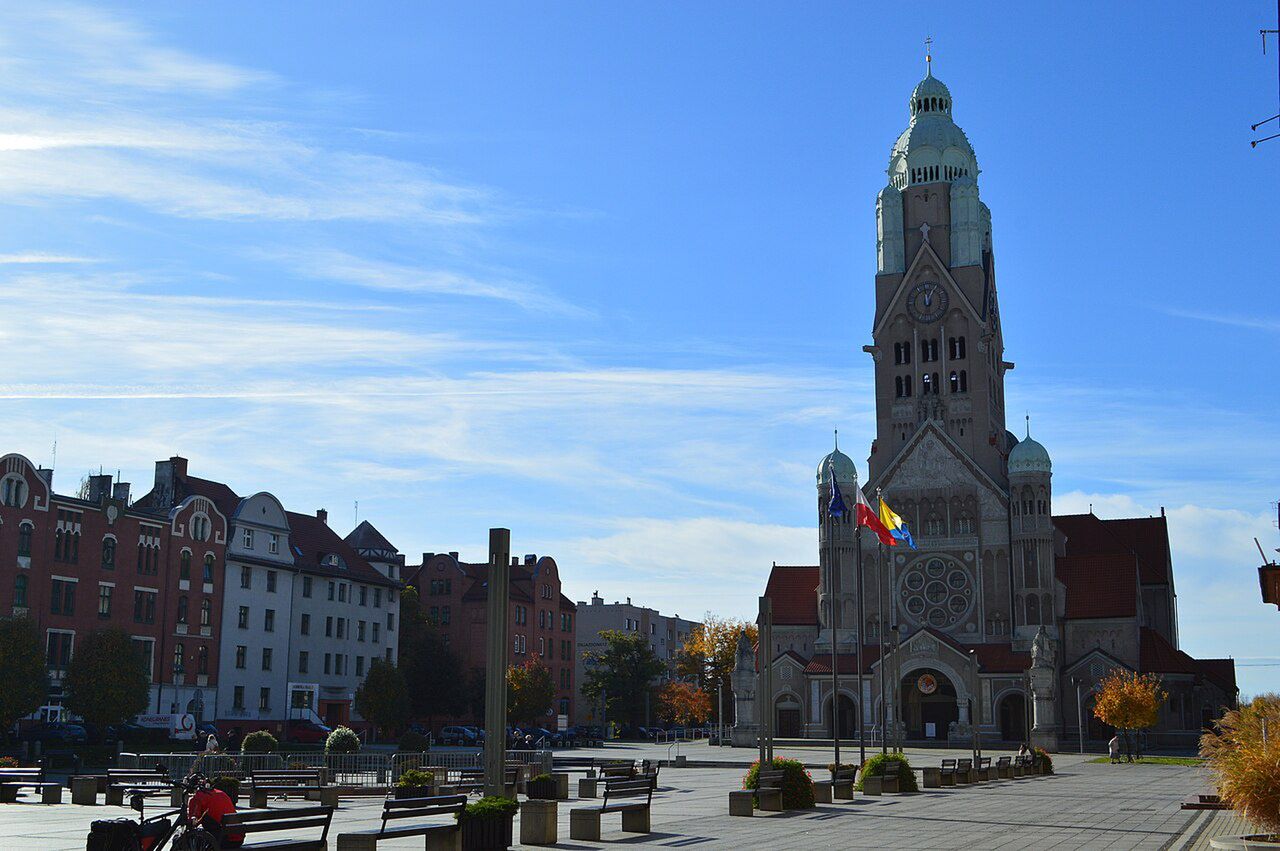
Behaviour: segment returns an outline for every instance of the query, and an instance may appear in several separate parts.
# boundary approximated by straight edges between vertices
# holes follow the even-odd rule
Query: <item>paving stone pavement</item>
[[[859,796],[853,801],[818,806],[815,810],[732,818],[727,815],[728,792],[740,786],[742,768],[663,768],[652,816],[652,834],[622,833],[618,814],[604,816],[602,843],[569,840],[569,809],[590,803],[573,800],[559,804],[560,848],[587,849],[644,844],[659,848],[738,849],[881,848],[906,849],[1157,849],[1184,846],[1196,827],[1196,812],[1179,810],[1180,800],[1207,787],[1201,769],[1176,766],[1091,764],[1071,755],[1058,755],[1058,775],[876,798]],[[81,851],[91,820],[131,815],[127,808],[37,804],[33,796],[24,795],[19,804],[0,805],[0,849],[18,851]],[[378,827],[382,799],[344,799],[330,835],[330,848],[336,848],[337,833]],[[379,845],[388,849],[422,849],[421,838],[395,840]],[[912,754],[918,764],[935,764],[940,754]],[[808,762],[822,762],[822,754],[814,752]],[[745,763],[751,753],[737,752]]]

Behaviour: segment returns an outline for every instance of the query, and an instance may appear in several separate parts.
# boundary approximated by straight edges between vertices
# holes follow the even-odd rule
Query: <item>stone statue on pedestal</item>
[[[756,716],[756,692],[758,680],[756,667],[755,650],[744,630],[739,637],[735,654],[735,665],[731,678],[734,701],[734,724],[731,729],[730,740],[734,747],[756,747],[759,734],[759,726]]]
[[[1041,625],[1033,641],[1031,650],[1032,664],[1028,672],[1032,691],[1034,724],[1031,733],[1031,743],[1050,752],[1056,752],[1058,747],[1058,724],[1055,694],[1057,685],[1056,656],[1055,641],[1049,637],[1045,627]]]

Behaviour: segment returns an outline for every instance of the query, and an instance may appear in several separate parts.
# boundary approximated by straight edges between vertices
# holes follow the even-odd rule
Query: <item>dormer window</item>
[[[21,476],[11,475],[5,477],[0,483],[0,503],[9,507],[21,508],[25,506],[27,495],[27,484]]]
[[[254,530],[247,528],[243,530],[243,547],[248,550],[252,550],[254,546]]]
[[[194,540],[202,542],[208,540],[210,532],[210,522],[208,516],[201,514],[197,514],[192,517],[191,524],[191,533]]]

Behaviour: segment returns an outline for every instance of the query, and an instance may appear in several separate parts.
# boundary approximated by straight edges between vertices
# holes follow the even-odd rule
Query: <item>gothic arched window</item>
[[[904,380],[905,396],[910,398],[913,394],[913,383],[912,376],[906,375]]]
[[[18,550],[17,554],[20,556],[30,556],[33,531],[33,525],[29,522],[23,522],[19,525],[18,540]]]
[[[191,571],[192,555],[189,550],[183,550],[180,557],[180,579],[185,580],[189,580]]]
[[[960,370],[959,375],[959,385],[961,393],[967,392],[967,374],[966,370]]]
[[[929,373],[925,373],[922,377],[922,395],[925,396],[930,395],[933,385],[931,376]]]
[[[949,376],[950,392],[955,393],[959,393],[959,380],[957,371],[952,371]]]
[[[910,364],[912,357],[912,343],[909,341],[903,343],[903,364]]]
[[[103,540],[102,549],[101,567],[105,570],[113,570],[115,566],[116,539],[108,537]]]
[[[895,393],[896,397],[901,398],[904,396],[904,383],[903,376],[895,376]]]
[[[1029,594],[1026,599],[1026,624],[1031,625],[1040,624],[1040,615],[1039,600],[1038,596],[1034,594]]]

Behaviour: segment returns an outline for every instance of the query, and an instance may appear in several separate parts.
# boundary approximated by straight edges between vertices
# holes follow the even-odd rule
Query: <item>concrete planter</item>
[[[1278,851],[1280,847],[1280,834],[1255,834],[1242,836],[1214,838],[1209,841],[1212,847],[1224,851]]]
[[[491,818],[472,818],[464,820],[461,824],[461,844],[463,851],[501,851],[510,847],[513,840],[513,816]]]
[[[558,841],[557,812],[558,806],[556,801],[532,799],[522,803],[520,811],[521,815],[520,841],[522,845],[554,845]]]

